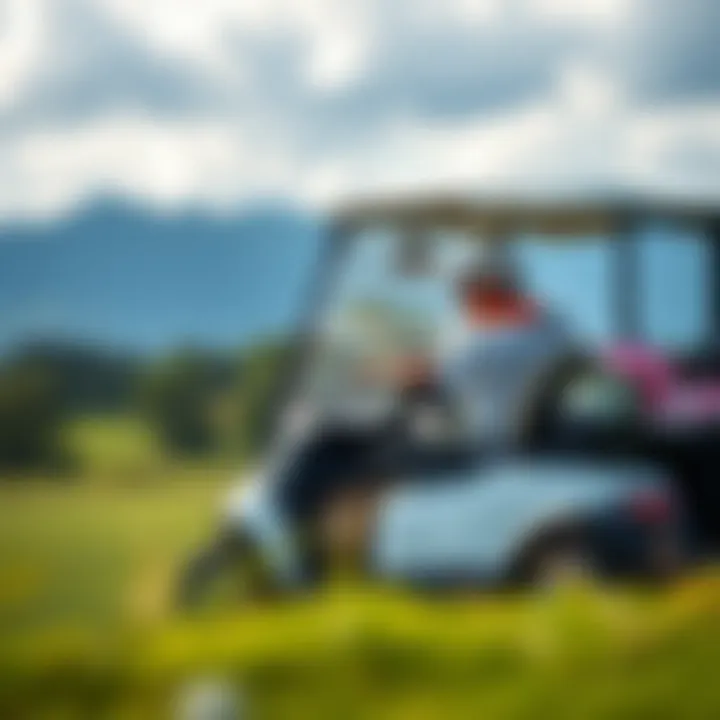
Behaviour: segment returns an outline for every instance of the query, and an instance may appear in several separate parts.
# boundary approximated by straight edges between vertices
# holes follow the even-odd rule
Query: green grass
[[[189,549],[209,533],[227,475],[211,471],[194,470],[173,478],[165,477],[150,485],[99,485],[91,483],[64,484],[35,481],[4,486],[0,491],[0,632],[62,624],[112,622],[131,610],[132,602],[140,603],[150,577],[166,578]]]
[[[0,484],[0,718],[137,718],[141,720],[168,717],[179,688],[190,679],[209,675],[226,679],[246,695],[254,718],[442,719],[629,718],[702,720],[720,717],[720,575],[698,574],[666,590],[647,591],[627,589],[612,594],[578,589],[552,597],[472,597],[433,599],[413,597],[394,589],[331,587],[315,597],[192,619],[176,617],[168,606],[169,589],[180,561],[210,530],[230,474],[217,468],[185,467],[161,460],[153,477],[119,476],[108,470],[83,482],[31,481]],[[94,425],[76,430],[85,446],[116,445],[122,435],[133,452],[138,452],[137,430]]]
[[[150,587],[173,574],[180,559],[204,536],[209,534],[225,487],[235,473],[218,461],[202,460],[191,462],[166,455],[142,420],[133,416],[94,416],[75,419],[63,431],[68,453],[75,460],[72,473],[45,478],[0,478],[0,633],[70,623],[92,624],[111,623],[134,611],[133,605],[149,604]]]
[[[86,477],[97,479],[114,478],[143,477],[167,465],[169,460],[156,438],[147,426],[138,417],[129,416],[91,416],[79,418],[69,423],[65,429],[64,437],[69,453]]]

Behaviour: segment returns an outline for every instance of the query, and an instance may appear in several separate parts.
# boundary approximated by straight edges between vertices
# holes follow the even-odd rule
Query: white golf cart
[[[226,504],[218,538],[188,564],[179,588],[184,605],[200,603],[214,582],[231,568],[239,568],[247,590],[294,591],[318,584],[334,566],[345,562],[370,577],[418,586],[499,585],[544,582],[571,569],[609,577],[665,575],[677,569],[683,550],[683,520],[679,499],[668,470],[647,451],[647,417],[636,387],[608,370],[600,355],[578,345],[563,355],[544,358],[514,401],[511,445],[497,446],[468,439],[452,403],[437,386],[406,394],[367,367],[390,367],[399,358],[433,352],[453,321],[452,277],[484,247],[496,252],[510,240],[558,242],[612,236],[618,241],[615,305],[622,336],[634,330],[635,262],[627,240],[635,222],[657,217],[706,222],[717,216],[704,208],[646,204],[470,201],[436,198],[361,203],[335,214],[320,275],[313,280],[311,304],[290,372],[276,436],[264,467],[238,485]]]

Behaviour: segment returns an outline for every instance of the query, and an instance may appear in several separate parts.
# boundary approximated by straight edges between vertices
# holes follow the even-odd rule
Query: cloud
[[[0,44],[0,216],[32,216],[62,214],[97,194],[117,193],[168,208],[194,205],[224,208],[273,194],[327,203],[342,193],[422,186],[608,189],[625,185],[712,194],[720,189],[719,133],[720,65],[712,31],[718,24],[716,0],[378,0],[266,0],[262,1],[208,0],[4,0],[6,25]]]
[[[33,80],[42,57],[43,44],[46,40],[43,19],[39,4],[30,0],[6,0],[5,4],[0,6],[0,66],[3,70],[0,74],[0,110],[9,110],[17,98]]]
[[[617,55],[622,61],[633,91],[640,100],[649,103],[660,103],[705,100],[716,101],[720,95],[720,43],[716,40],[720,25],[720,4],[715,0],[639,0],[635,4],[635,11],[622,39],[624,49]]]

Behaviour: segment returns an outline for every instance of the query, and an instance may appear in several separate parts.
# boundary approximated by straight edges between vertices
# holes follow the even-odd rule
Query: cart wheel
[[[576,585],[595,585],[599,579],[599,572],[591,553],[581,543],[571,543],[554,546],[549,546],[538,553],[531,568],[530,579],[532,587],[543,590],[547,590]]]
[[[204,608],[248,604],[268,595],[270,591],[270,585],[259,554],[250,542],[241,537],[224,537],[203,548],[189,559],[181,571],[176,591],[176,606],[183,611],[199,610]]]

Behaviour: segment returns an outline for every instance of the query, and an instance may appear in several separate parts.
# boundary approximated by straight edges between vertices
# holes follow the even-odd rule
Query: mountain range
[[[270,205],[234,215],[217,216],[197,211],[169,216],[114,200],[94,204],[65,219],[42,223],[17,223],[0,227],[0,352],[6,352],[25,343],[49,340],[91,343],[141,353],[153,353],[179,345],[220,348],[240,346],[265,336],[285,333],[292,327],[311,279],[320,244],[321,224],[318,218],[298,209]]]
[[[272,203],[223,216],[197,211],[166,215],[119,200],[103,200],[78,210],[74,215],[58,220],[0,225],[0,354],[26,345],[49,342],[92,344],[124,354],[154,354],[181,346],[215,349],[234,348],[290,331],[302,311],[304,298],[311,289],[322,236],[322,219],[300,208]],[[704,335],[706,260],[700,239],[671,229],[645,231],[643,256],[642,309],[649,334],[659,341],[685,344]],[[560,248],[556,245],[526,247],[528,276],[535,291],[563,313],[589,338],[606,338],[611,331],[608,250],[603,244],[588,242]]]

